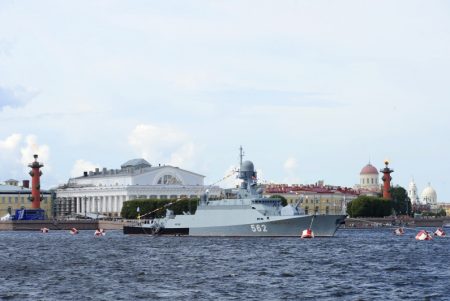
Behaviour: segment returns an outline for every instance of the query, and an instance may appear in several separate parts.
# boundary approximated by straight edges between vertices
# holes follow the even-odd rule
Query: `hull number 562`
[[[253,233],[254,232],[267,232],[267,228],[265,224],[255,224],[257,225],[251,224],[250,227]]]

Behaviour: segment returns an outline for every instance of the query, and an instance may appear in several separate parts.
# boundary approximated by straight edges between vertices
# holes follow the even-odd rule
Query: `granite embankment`
[[[120,221],[113,221],[91,220],[45,220],[41,221],[0,221],[0,231],[28,231],[39,230],[42,228],[47,228],[51,230],[68,230],[72,228],[75,228],[79,230],[94,230],[100,228],[107,230],[121,230],[124,224]]]
[[[415,227],[441,227],[450,224],[450,217],[441,217],[437,218],[431,217],[422,217],[418,218],[404,217],[387,217],[383,218],[347,218],[345,221],[345,228],[364,228],[387,227],[396,227],[400,226]]]

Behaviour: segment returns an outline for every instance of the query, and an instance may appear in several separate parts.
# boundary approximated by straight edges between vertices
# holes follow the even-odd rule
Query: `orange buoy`
[[[445,231],[441,228],[438,228],[434,233],[435,236],[441,237],[445,237],[446,235]]]
[[[314,238],[314,234],[312,230],[310,229],[306,229],[302,231],[301,238]]]
[[[70,234],[75,235],[79,233],[79,231],[75,228],[71,228],[70,230]]]
[[[395,229],[394,234],[399,236],[404,234],[404,230],[401,226],[400,228]]]
[[[41,228],[40,231],[43,233],[48,233],[49,231],[49,229],[44,227],[45,228]]]
[[[106,233],[105,232],[103,229],[97,229],[94,234],[94,236],[98,237],[101,236],[105,236]]]
[[[425,230],[422,230],[418,232],[415,238],[417,240],[432,240],[432,235],[431,237],[430,233]]]

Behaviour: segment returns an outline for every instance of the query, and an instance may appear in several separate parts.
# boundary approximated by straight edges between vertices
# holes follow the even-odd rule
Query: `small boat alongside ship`
[[[346,217],[345,215],[307,215],[299,211],[297,204],[282,206],[281,200],[273,198],[267,198],[262,195],[263,190],[257,185],[257,174],[251,161],[242,161],[242,148],[241,148],[239,176],[242,181],[235,199],[210,200],[207,192],[202,196],[195,213],[191,214],[175,215],[172,210],[167,209],[165,217],[152,219],[147,221],[138,221],[123,227],[124,234],[173,235],[206,236],[222,236],[277,237],[300,237],[303,230],[309,229],[313,232],[315,237],[332,237]]]

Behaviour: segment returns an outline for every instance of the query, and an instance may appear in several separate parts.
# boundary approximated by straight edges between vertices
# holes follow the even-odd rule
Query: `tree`
[[[412,205],[410,200],[407,194],[407,192],[404,188],[400,186],[395,186],[397,187],[392,187],[390,190],[391,195],[393,204],[393,208],[396,214],[399,215],[411,215],[412,213]]]
[[[388,200],[377,197],[367,196],[361,196],[351,201],[347,206],[347,213],[352,217],[382,217],[387,216],[391,214],[392,206],[392,201]]]
[[[270,198],[279,199],[281,201],[282,205],[282,206],[286,206],[288,203],[287,199],[283,196],[279,195],[271,195]]]

